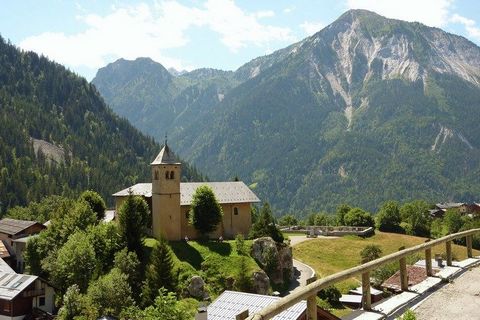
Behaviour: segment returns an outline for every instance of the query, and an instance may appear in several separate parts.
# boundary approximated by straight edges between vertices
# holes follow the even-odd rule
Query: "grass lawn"
[[[303,242],[293,247],[293,257],[309,265],[314,268],[319,278],[353,267],[360,264],[360,252],[366,245],[373,244],[380,246],[382,252],[382,256],[395,252],[401,247],[411,247],[425,242],[426,238],[417,237],[399,234],[387,233],[376,231],[375,235],[369,238],[362,238],[355,236],[347,236],[339,238],[321,238]],[[350,289],[361,285],[361,277],[346,280],[335,285],[342,293],[346,293]],[[466,258],[466,248],[458,245],[452,245],[452,251],[454,260],[461,260]],[[340,308],[331,310],[336,316],[340,317],[352,312],[347,308]],[[436,253],[445,254],[445,245],[432,247],[432,258]],[[418,259],[424,259],[423,253],[418,253]],[[474,255],[480,255],[480,251],[474,250]],[[408,260],[415,261],[415,256]]]
[[[192,240],[187,242],[183,241],[175,241],[169,243],[175,256],[174,258],[177,266],[183,275],[179,281],[185,281],[195,275],[200,275],[205,281],[210,294],[213,299],[224,290],[228,279],[233,279],[237,277],[242,267],[242,259],[247,273],[250,274],[261,269],[254,259],[248,255],[242,256],[237,253],[235,240],[228,240],[220,242],[216,241],[194,241]],[[148,238],[144,240],[145,249],[148,256],[156,241],[152,238]],[[250,252],[252,240],[245,240],[245,248],[246,252]]]
[[[395,252],[401,247],[411,247],[425,242],[425,238],[411,236],[391,233],[385,233],[376,231],[375,235],[369,238],[362,238],[355,236],[347,236],[339,238],[328,238],[316,239],[300,243],[293,248],[293,257],[313,267],[317,273],[317,277],[322,277],[356,266],[360,264],[360,252],[366,245],[373,244],[380,246],[382,252],[382,256]],[[360,278],[348,280],[338,284],[338,288],[343,292],[348,291],[352,286],[356,286],[360,284]],[[461,260],[466,258],[466,248],[461,246],[453,245],[452,248],[454,259]],[[445,253],[445,245],[432,248],[432,257],[437,253]],[[480,255],[479,251],[474,250],[474,255]],[[423,258],[423,254],[419,253],[419,259]]]

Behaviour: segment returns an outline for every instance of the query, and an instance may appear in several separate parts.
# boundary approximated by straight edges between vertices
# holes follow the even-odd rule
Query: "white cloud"
[[[449,19],[449,10],[453,1],[454,0],[385,0],[381,1],[377,0],[347,0],[347,7],[350,9],[365,9],[370,10],[387,17],[409,21],[418,21],[430,26],[441,27],[447,24]]]
[[[477,27],[475,21],[471,19],[461,16],[457,14],[455,14],[451,17],[450,22],[455,23],[459,23],[463,25],[469,37],[475,38],[476,40],[480,40],[480,28]]]
[[[112,7],[109,14],[102,16],[95,14],[83,14],[76,17],[86,26],[83,31],[73,34],[66,34],[62,32],[48,32],[26,38],[20,43],[20,47],[41,53],[56,61],[72,67],[100,68],[110,61],[120,57],[130,59],[146,55],[168,67],[173,67],[178,70],[193,68],[177,58],[173,58],[165,54],[165,50],[184,46],[189,42],[188,29],[198,27],[205,27],[219,35],[222,43],[234,52],[249,45],[268,47],[272,41],[288,41],[293,39],[290,29],[261,23],[258,19],[274,16],[274,11],[246,12],[237,6],[233,0],[209,0],[197,7],[186,6],[177,1],[163,0],[151,5],[142,3],[135,6]]]
[[[294,6],[291,6],[287,7],[283,9],[283,13],[288,14],[294,11],[297,8]]]
[[[325,24],[324,24],[321,22],[311,22],[305,21],[305,22],[300,25],[300,26],[305,32],[309,36],[314,34],[324,28]]]

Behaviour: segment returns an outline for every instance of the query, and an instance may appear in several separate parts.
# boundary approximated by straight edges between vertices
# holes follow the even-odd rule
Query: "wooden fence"
[[[432,276],[432,247],[443,244],[446,246],[446,260],[447,266],[452,266],[452,241],[464,237],[466,238],[467,257],[472,258],[472,238],[474,234],[480,233],[480,228],[465,231],[450,235],[399,251],[369,262],[314,281],[302,288],[297,290],[250,316],[246,313],[237,316],[237,320],[265,320],[270,319],[299,302],[303,300],[307,300],[307,319],[313,320],[317,319],[316,308],[317,310],[316,299],[318,291],[355,276],[361,275],[362,281],[362,302],[364,310],[371,310],[370,277],[370,272],[379,267],[392,262],[398,261],[400,266],[401,289],[404,291],[408,289],[408,277],[406,265],[406,257],[419,252],[424,252],[426,261],[426,272],[427,276]]]

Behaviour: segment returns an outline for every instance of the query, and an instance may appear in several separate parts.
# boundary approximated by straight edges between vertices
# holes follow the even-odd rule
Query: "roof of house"
[[[32,283],[39,277],[35,276],[15,273],[6,262],[0,259],[0,300],[11,300],[14,298]]]
[[[413,286],[421,282],[427,278],[426,270],[424,266],[412,265],[407,265],[408,282],[408,286]],[[397,292],[401,291],[400,276],[400,271],[397,271],[396,273],[382,283],[380,287]],[[437,273],[437,270],[433,269],[433,274]]]
[[[20,233],[30,227],[37,224],[43,226],[41,227],[45,227],[43,225],[35,221],[19,220],[7,218],[3,218],[5,219],[0,220],[0,233],[2,233],[10,235],[15,235]]]
[[[165,140],[165,144],[157,156],[151,164],[151,165],[166,164],[180,164],[176,158],[175,157],[174,153],[170,149]]]
[[[11,257],[11,254],[7,244],[5,240],[1,240],[0,243],[0,258],[7,258]]]
[[[190,205],[192,202],[193,195],[195,191],[199,186],[204,185],[211,187],[217,199],[220,204],[235,203],[249,203],[260,202],[259,198],[241,181],[234,182],[194,182],[180,183],[181,205]],[[134,195],[138,195],[146,197],[152,197],[152,183],[140,183],[122,190],[112,195],[115,197],[128,196],[130,192]]]
[[[235,319],[238,314],[248,309],[250,316],[281,298],[278,297],[262,295],[231,291],[224,291],[220,296],[207,307],[208,320],[222,320]],[[300,318],[306,309],[306,301],[301,301],[271,319],[276,320],[295,320]]]

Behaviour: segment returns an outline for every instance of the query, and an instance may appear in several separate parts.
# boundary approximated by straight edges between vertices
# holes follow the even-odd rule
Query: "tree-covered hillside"
[[[406,201],[422,198],[429,201],[479,201],[480,145],[480,48],[464,38],[420,24],[388,19],[364,10],[351,10],[316,34],[273,54],[255,59],[241,67],[225,82],[232,88],[222,91],[222,98],[214,103],[196,105],[197,115],[184,122],[180,117],[164,126],[171,133],[172,143],[181,155],[192,161],[212,178],[220,180],[237,176],[251,185],[262,200],[268,200],[279,211],[304,212],[322,210],[331,210],[341,203],[350,203],[372,211],[387,199]],[[150,132],[144,121],[136,124],[144,132]],[[116,102],[111,104],[115,111],[122,102]],[[102,73],[109,73],[108,66]]]
[[[0,213],[4,213],[7,209],[16,205],[24,205],[31,201],[41,199],[44,195],[55,194],[76,197],[81,190],[94,189],[107,199],[118,190],[139,181],[149,181],[150,175],[149,164],[161,148],[154,140],[142,134],[125,120],[118,117],[108,108],[94,86],[62,66],[34,53],[21,51],[0,37]],[[187,165],[184,171],[184,179],[200,178],[198,174]]]

